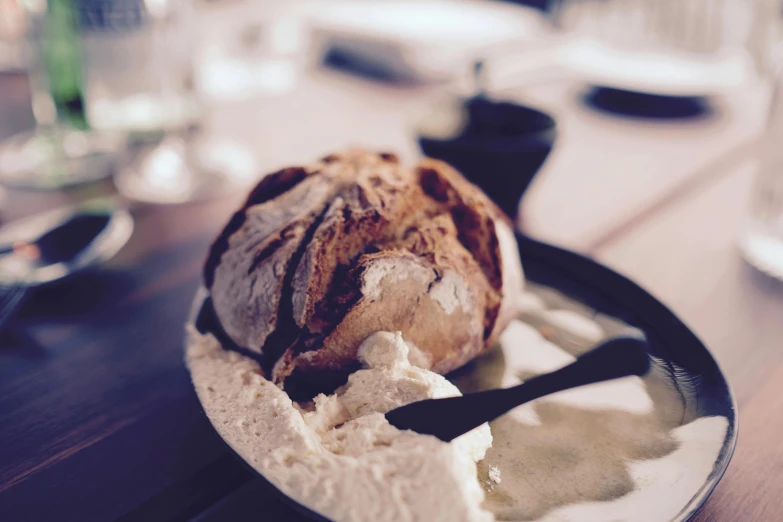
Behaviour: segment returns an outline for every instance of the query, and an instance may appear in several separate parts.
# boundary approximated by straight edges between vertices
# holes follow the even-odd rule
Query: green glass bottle
[[[85,112],[82,45],[79,29],[77,7],[74,0],[47,0],[45,27],[45,37],[42,43],[42,53],[43,63],[48,79],[50,93],[56,109],[58,122],[83,130],[88,128]]]

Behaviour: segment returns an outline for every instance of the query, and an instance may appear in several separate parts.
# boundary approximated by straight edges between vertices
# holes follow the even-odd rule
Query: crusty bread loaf
[[[362,341],[376,330],[399,331],[414,347],[415,363],[443,374],[462,365],[491,346],[510,319],[523,280],[518,253],[508,220],[487,197],[446,164],[426,158],[413,169],[403,167],[393,155],[354,150],[326,157],[312,166],[286,169],[263,178],[214,243],[205,266],[205,282],[211,294],[214,310],[226,334],[240,347],[257,354],[265,373],[293,395],[306,396],[338,386],[357,367],[356,352]]]

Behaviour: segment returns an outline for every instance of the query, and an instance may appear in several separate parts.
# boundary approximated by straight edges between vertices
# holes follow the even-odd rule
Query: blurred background
[[[447,160],[492,196],[526,234],[592,255],[625,237],[643,220],[741,170],[749,186],[734,193],[738,217],[729,229],[698,231],[699,242],[718,234],[762,273],[783,277],[783,158],[780,147],[783,106],[778,98],[782,7],[777,0],[290,0],[0,0],[0,319],[7,326],[27,297],[42,294],[83,301],[86,322],[95,303],[79,294],[91,277],[109,278],[109,297],[129,278],[147,285],[158,276],[136,265],[158,248],[173,253],[188,238],[196,242],[182,277],[194,278],[207,243],[250,187],[265,174],[287,165],[305,163],[338,148],[360,147],[397,152],[408,162],[423,154]],[[16,320],[36,326],[41,303],[31,300]],[[182,260],[154,257],[169,271]]]
[[[171,250],[189,236],[204,246],[248,189],[265,174],[287,165],[308,162],[335,149],[355,146],[396,152],[409,161],[423,154],[449,161],[496,200],[524,233],[587,253],[595,253],[654,213],[739,169],[755,180],[735,196],[742,206],[735,230],[723,232],[751,264],[776,277],[783,276],[783,176],[780,146],[783,106],[778,98],[782,4],[774,0],[316,0],[0,0],[0,246],[0,318],[7,324],[29,294],[52,292],[70,300],[84,285],[48,286],[106,265],[123,279],[136,277],[144,283],[154,275],[130,265],[151,254],[150,245]],[[34,321],[38,305],[26,306]],[[126,263],[109,260],[124,252]],[[700,233],[705,242],[716,230]]]

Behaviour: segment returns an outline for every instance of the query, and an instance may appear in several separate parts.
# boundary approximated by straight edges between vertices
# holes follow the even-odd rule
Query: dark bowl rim
[[[484,139],[466,138],[458,138],[447,140],[440,140],[421,136],[417,136],[418,145],[423,149],[425,145],[442,150],[452,150],[457,149],[470,151],[491,152],[495,154],[518,154],[522,152],[549,151],[553,148],[557,137],[557,130],[553,128],[545,131],[527,134],[508,136],[488,137]]]
[[[545,136],[553,143],[559,129],[558,120],[554,115],[540,108],[520,103],[506,98],[489,96],[487,100],[497,103],[505,103],[512,104],[540,118],[544,119],[547,123],[539,129],[507,135],[491,136],[492,141],[510,142],[519,140],[523,138],[529,138]],[[431,115],[450,107],[454,109],[458,107],[462,108],[467,101],[478,98],[475,96],[470,96],[468,97],[450,97],[434,103],[434,107],[422,117],[417,120],[414,126],[414,130],[418,140],[427,139],[434,142],[455,142],[459,139],[441,140],[423,137],[420,132],[422,127],[422,123],[432,116]]]

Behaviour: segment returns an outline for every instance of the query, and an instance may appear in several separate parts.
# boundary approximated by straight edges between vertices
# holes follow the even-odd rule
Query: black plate
[[[536,241],[522,235],[516,235],[527,280],[556,289],[603,314],[617,318],[643,331],[649,342],[651,354],[663,361],[685,405],[685,414],[681,424],[686,424],[698,418],[712,416],[722,416],[728,420],[728,429],[712,472],[701,488],[683,508],[674,521],[687,521],[705,501],[724,474],[736,446],[738,423],[736,403],[727,382],[716,361],[704,344],[674,313],[634,282],[591,259],[564,249]]]
[[[693,497],[684,505],[673,520],[677,522],[688,520],[704,502],[725,472],[735,448],[737,436],[736,405],[727,382],[715,360],[704,345],[675,314],[639,286],[623,276],[589,258],[518,234],[517,239],[527,281],[553,289],[604,315],[613,317],[643,331],[649,341],[652,355],[661,360],[684,405],[683,425],[702,417],[715,416],[725,417],[728,422],[728,429],[710,475]],[[285,504],[294,508],[290,520],[306,520],[329,521],[277,491]]]

